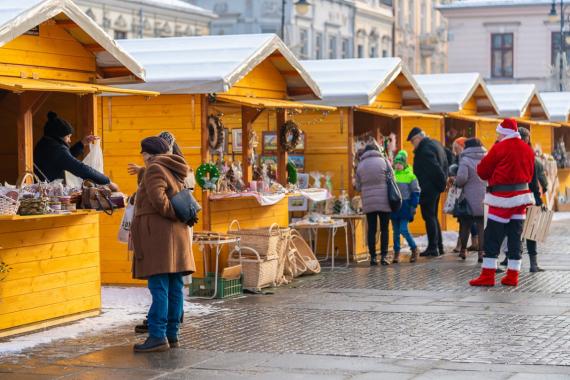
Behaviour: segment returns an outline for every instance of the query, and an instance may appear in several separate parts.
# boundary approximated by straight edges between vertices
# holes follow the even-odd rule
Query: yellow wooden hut
[[[107,81],[127,83],[143,81],[144,70],[70,0],[47,1],[31,0],[22,2],[14,1],[0,2],[0,101],[2,138],[0,142],[0,183],[14,183],[23,173],[33,171],[33,146],[42,135],[47,112],[52,109],[72,123],[76,131],[74,138],[97,132],[96,94],[111,91],[126,92],[103,85]],[[0,337],[77,319],[98,313],[100,306],[99,215],[95,212],[79,211],[68,215],[0,216],[0,261],[4,269],[0,275]]]
[[[143,65],[147,73],[147,83],[128,87],[158,91],[162,94],[155,98],[128,96],[103,97],[100,103],[100,120],[103,139],[105,164],[113,180],[130,193],[136,190],[136,179],[127,175],[127,164],[132,162],[141,164],[139,141],[143,138],[166,130],[174,134],[189,164],[195,169],[201,164],[215,159],[208,145],[208,119],[211,115],[220,117],[225,129],[226,140],[223,157],[225,161],[239,161],[243,163],[244,179],[247,185],[252,178],[252,165],[248,160],[253,149],[250,137],[242,140],[241,136],[252,136],[253,131],[258,137],[258,146],[255,150],[258,156],[266,155],[279,163],[277,173],[280,183],[285,183],[287,154],[278,147],[262,153],[262,138],[268,132],[275,132],[292,113],[307,109],[334,110],[334,108],[300,103],[292,99],[319,99],[320,89],[276,35],[245,35],[241,36],[214,36],[120,41],[120,45]],[[262,206],[257,198],[250,193],[223,196],[200,192],[199,187],[195,192],[203,207],[199,229],[226,232],[231,221],[237,218],[242,228],[269,227],[273,222],[286,227],[289,221],[287,197],[282,197],[270,205]],[[122,214],[118,213],[111,219],[101,219],[102,243],[102,283],[130,284],[141,283],[131,279],[131,264],[127,247],[118,242],[116,236]],[[196,253],[197,276],[201,276],[202,258]]]

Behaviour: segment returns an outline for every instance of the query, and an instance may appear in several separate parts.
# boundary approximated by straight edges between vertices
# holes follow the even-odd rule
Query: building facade
[[[209,23],[217,17],[213,12],[190,4],[181,0],[76,0],[77,4],[100,26],[115,39],[185,36],[209,34]]]
[[[515,2],[511,0],[472,0],[470,1],[457,1],[439,8],[449,21],[449,72],[469,72],[473,71],[482,73],[486,80],[491,83],[534,83],[542,91],[559,90],[558,55],[560,43],[560,18],[549,19],[552,0],[519,0]],[[563,87],[568,88],[567,70],[563,70]],[[559,17],[560,11],[557,0],[556,9]],[[564,59],[564,67],[568,59]]]
[[[394,38],[395,42],[395,55],[401,57],[411,71],[418,74],[443,73],[447,71],[447,22],[438,8],[441,4],[449,2],[446,0],[394,0],[395,28]]]
[[[357,56],[366,57],[388,55],[392,56],[392,15],[391,0],[310,0],[311,6],[306,14],[297,13],[294,4],[297,0],[189,0],[194,4],[213,11],[219,17],[211,23],[211,34],[222,34],[275,33],[281,36],[294,53],[301,59],[324,59],[349,58]],[[284,32],[282,37],[282,8],[285,3]]]

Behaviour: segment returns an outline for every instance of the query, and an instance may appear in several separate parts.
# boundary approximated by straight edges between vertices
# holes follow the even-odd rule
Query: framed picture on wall
[[[235,153],[242,153],[243,148],[242,133],[242,129],[240,128],[235,128],[237,129],[232,129],[232,152]]]
[[[262,150],[264,153],[275,152],[277,151],[277,147],[278,141],[277,132],[270,131],[266,131],[262,133]]]
[[[304,155],[294,154],[290,154],[288,157],[291,162],[295,165],[298,171],[303,172],[305,168],[305,157]]]

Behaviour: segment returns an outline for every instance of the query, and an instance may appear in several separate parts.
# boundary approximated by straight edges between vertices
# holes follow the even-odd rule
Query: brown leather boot
[[[419,255],[419,251],[418,248],[414,248],[416,249],[412,249],[412,253],[410,259],[410,263],[412,263],[416,262]]]

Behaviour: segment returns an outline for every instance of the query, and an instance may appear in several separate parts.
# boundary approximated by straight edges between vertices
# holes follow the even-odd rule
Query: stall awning
[[[18,93],[28,91],[44,91],[83,94],[115,93],[136,95],[155,96],[160,94],[156,92],[116,88],[115,87],[86,83],[62,81],[41,79],[36,79],[12,77],[0,76],[0,89]]]
[[[235,104],[257,108],[257,107],[266,108],[276,108],[299,109],[307,109],[327,111],[333,111],[337,108],[328,106],[303,103],[289,100],[254,97],[227,95],[218,94],[216,97],[217,100]]]
[[[440,119],[443,117],[439,115],[415,112],[399,109],[384,109],[373,107],[364,106],[360,106],[355,108],[356,111],[360,111],[381,116],[393,118],[406,117],[416,117],[423,118]]]

